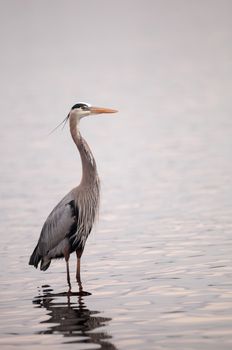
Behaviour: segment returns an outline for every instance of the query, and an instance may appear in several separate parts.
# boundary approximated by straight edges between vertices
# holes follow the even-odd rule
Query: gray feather
[[[76,216],[70,203],[71,203],[75,200],[70,192],[69,194],[65,196],[59,204],[55,207],[46,220],[42,229],[38,244],[38,250],[39,254],[43,256],[47,254],[50,250],[55,248],[61,241],[65,239],[69,232],[71,227],[77,220]]]

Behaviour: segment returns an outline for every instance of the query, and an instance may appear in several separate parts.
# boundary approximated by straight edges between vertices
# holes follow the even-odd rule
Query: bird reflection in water
[[[75,293],[71,292],[53,293],[53,289],[49,285],[45,285],[40,288],[39,293],[40,294],[33,299],[33,304],[36,304],[40,308],[44,308],[48,311],[49,319],[39,323],[47,325],[47,329],[38,332],[38,334],[61,334],[65,337],[70,337],[70,339],[63,342],[67,344],[69,343],[90,344],[92,345],[97,344],[96,349],[99,349],[99,345],[101,350],[117,350],[113,344],[109,342],[110,337],[105,331],[97,332],[91,332],[94,330],[105,325],[112,320],[109,318],[98,316],[101,311],[92,311],[87,308],[84,301],[84,296],[90,295],[88,292],[83,292],[81,284],[79,286],[79,292]],[[48,326],[51,322],[52,326]]]

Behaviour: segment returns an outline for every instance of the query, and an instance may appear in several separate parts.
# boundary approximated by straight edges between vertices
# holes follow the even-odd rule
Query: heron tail
[[[37,245],[34,250],[31,256],[29,261],[29,265],[32,265],[36,267],[37,268],[40,261],[42,257],[38,252],[38,245]]]
[[[44,271],[48,269],[49,265],[50,267],[51,260],[52,259],[48,258],[48,256],[46,256],[42,258],[40,266],[40,270]]]

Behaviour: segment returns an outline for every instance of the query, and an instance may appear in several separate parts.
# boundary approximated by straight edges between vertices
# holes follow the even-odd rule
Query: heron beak
[[[90,110],[91,114],[100,114],[115,113],[119,111],[111,109],[107,108],[99,107],[92,106],[91,108],[90,106]]]

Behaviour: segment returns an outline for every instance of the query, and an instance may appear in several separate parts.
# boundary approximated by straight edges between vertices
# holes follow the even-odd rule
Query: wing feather
[[[68,238],[72,235],[77,231],[77,225],[78,217],[77,211],[75,207],[75,202],[73,198],[71,193],[64,197],[60,203],[55,207],[48,217],[43,226],[39,240],[38,245],[38,250],[39,254],[43,256],[47,254],[50,250],[54,248],[66,238]]]

